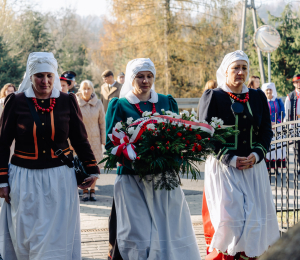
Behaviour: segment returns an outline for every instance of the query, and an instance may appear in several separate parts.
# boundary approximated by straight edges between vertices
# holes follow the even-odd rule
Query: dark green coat
[[[126,122],[128,118],[132,117],[135,120],[140,118],[141,116],[134,104],[129,103],[126,98],[113,98],[110,102],[106,114],[106,134],[107,136],[105,149],[110,149],[113,145],[108,136],[108,134],[112,134],[112,130],[116,123],[121,121]],[[176,102],[174,98],[170,95],[166,95],[158,94],[158,101],[155,106],[157,113],[162,114],[160,109],[168,110],[178,114],[178,107]],[[117,170],[117,174],[135,174],[134,170],[131,169],[131,165],[129,161],[127,161],[124,166],[119,166]],[[146,111],[151,112],[152,110],[152,103],[148,102],[140,102],[139,104],[142,111]]]

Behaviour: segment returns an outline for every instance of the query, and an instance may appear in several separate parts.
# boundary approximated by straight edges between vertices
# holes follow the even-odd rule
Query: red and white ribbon
[[[201,123],[190,121],[185,120],[181,119],[172,118],[168,116],[164,115],[160,115],[155,117],[152,119],[158,118],[162,119],[167,122],[171,122],[170,121],[178,123],[185,124],[186,126],[190,126],[195,129],[199,129],[199,128],[203,131],[209,133],[212,137],[213,135],[215,130],[214,129],[211,125],[205,123]]]
[[[177,124],[181,123],[187,126],[191,126],[195,129],[200,129],[208,133],[213,136],[214,132],[214,128],[208,124],[203,123],[199,123],[185,120],[173,118],[163,115],[159,115],[161,116],[157,116],[150,118],[144,118],[137,120],[128,127],[136,126],[136,127],[130,139],[123,131],[119,131],[114,127],[111,134],[108,135],[111,140],[116,147],[113,148],[111,153],[118,156],[124,155],[127,160],[133,161],[136,159],[137,155],[134,149],[135,147],[133,144],[137,142],[145,131],[147,130],[147,124],[155,124],[159,123],[163,121],[168,123],[169,122],[174,122]]]
[[[158,123],[157,120],[158,119],[151,118],[147,118],[147,120],[142,120],[136,121],[128,127],[131,127],[137,125],[137,126],[134,131],[130,139],[130,142],[133,143],[137,142],[142,135],[147,129],[147,125],[150,124],[154,124]]]
[[[209,133],[212,137],[215,131],[213,127],[208,124],[189,121],[181,119],[178,119],[163,115],[159,115],[161,116],[157,116],[149,118],[146,118],[138,119],[128,127],[137,126],[130,139],[130,143],[135,143],[141,136],[147,128],[147,125],[153,123],[153,124],[157,124],[159,122],[164,122],[168,123],[172,121],[173,122],[177,124],[182,123],[180,124],[185,124],[186,126],[190,126],[195,129],[199,129],[199,128],[203,131]]]
[[[130,144],[129,137],[122,131],[117,131],[117,129],[115,128],[113,128],[112,132],[113,133],[108,135],[110,139],[116,147],[113,148],[111,152],[113,154],[120,157],[123,154],[127,160],[133,161],[136,159],[137,155],[135,151],[134,150],[135,146],[131,143]]]

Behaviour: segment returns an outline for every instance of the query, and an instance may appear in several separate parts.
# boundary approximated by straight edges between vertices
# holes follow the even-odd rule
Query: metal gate
[[[299,207],[299,188],[300,158],[299,147],[300,149],[300,120],[294,120],[273,125],[274,136],[272,140],[270,150],[265,159],[267,164],[272,191],[275,202],[277,217],[281,234],[286,231],[300,220]],[[277,122],[277,117],[274,121]],[[283,118],[282,114],[281,118]]]

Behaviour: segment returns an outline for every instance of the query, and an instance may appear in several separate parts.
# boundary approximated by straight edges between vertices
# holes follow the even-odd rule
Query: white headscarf
[[[248,71],[248,75],[246,81],[244,82],[247,82],[249,78],[249,61],[248,57],[243,51],[239,50],[232,52],[227,54],[224,58],[218,70],[217,71],[217,79],[218,87],[220,87],[224,85],[226,85],[226,72],[231,64],[236,61],[241,60],[243,60],[247,62],[248,64],[248,68],[247,66]]]
[[[139,71],[150,71],[154,75],[154,79],[153,84],[151,88],[154,89],[154,85],[156,74],[156,72],[154,64],[149,58],[138,58],[128,62],[126,69],[125,80],[120,93],[120,98],[125,97],[127,93],[131,91],[133,88],[132,83]]]
[[[277,97],[277,93],[276,88],[274,83],[264,83],[262,86],[262,91],[264,92],[268,89],[272,89],[272,93],[273,97],[272,97],[271,101],[275,101],[275,100]]]
[[[61,86],[59,77],[57,71],[58,66],[57,61],[54,57],[53,53],[49,52],[34,52],[30,53],[27,61],[26,74],[25,72],[24,78],[18,90],[18,93],[25,92],[27,89],[32,88],[30,77],[35,74],[43,72],[47,72],[54,73],[55,77],[54,81],[54,85],[53,87],[60,91],[61,91]]]

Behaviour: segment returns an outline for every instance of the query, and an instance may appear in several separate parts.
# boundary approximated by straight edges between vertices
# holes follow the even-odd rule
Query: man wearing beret
[[[75,95],[78,91],[78,88],[75,86],[76,82],[75,76],[76,78],[76,73],[72,71],[66,71],[60,76],[62,77],[67,79],[67,80],[71,81],[71,86],[70,84],[69,88],[68,92],[70,93],[74,93]]]
[[[102,78],[105,83],[101,86],[101,100],[103,104],[106,113],[108,105],[108,104],[111,99],[115,97],[117,97],[118,99],[121,89],[122,85],[116,81],[115,81],[113,72],[109,70],[105,70],[102,74]]]

